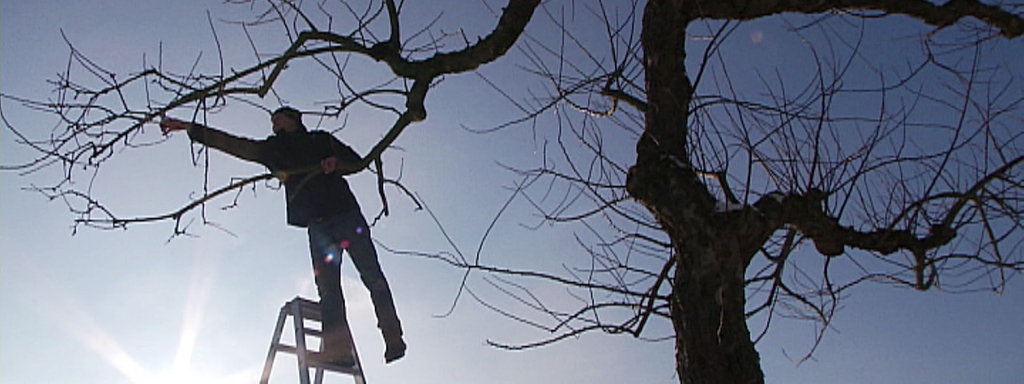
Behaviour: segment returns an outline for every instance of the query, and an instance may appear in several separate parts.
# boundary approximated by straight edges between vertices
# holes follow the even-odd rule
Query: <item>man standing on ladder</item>
[[[301,121],[301,112],[291,107],[281,107],[271,114],[273,135],[263,140],[255,140],[234,136],[217,129],[172,118],[164,118],[159,125],[164,134],[181,130],[187,131],[191,140],[222,151],[240,159],[261,163],[273,172],[288,171],[283,179],[287,201],[287,221],[290,225],[307,228],[315,280],[320,298],[324,336],[322,358],[329,363],[345,366],[354,366],[352,342],[347,323],[344,299],[341,289],[341,258],[343,250],[349,254],[370,294],[380,329],[386,345],[385,361],[389,363],[403,357],[406,349],[401,326],[387,281],[380,267],[368,226],[356,199],[343,176],[354,172],[342,173],[337,165],[358,163],[363,159],[352,149],[325,131],[308,131]]]

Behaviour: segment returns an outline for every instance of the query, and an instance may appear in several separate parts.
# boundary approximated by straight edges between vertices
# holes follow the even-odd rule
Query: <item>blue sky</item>
[[[55,169],[24,177],[12,172],[0,173],[0,380],[5,383],[250,383],[258,379],[280,304],[297,295],[315,298],[304,232],[284,224],[284,200],[280,192],[262,186],[239,194],[239,208],[220,210],[226,201],[209,207],[206,218],[216,225],[192,224],[189,236],[168,240],[174,226],[166,223],[131,226],[127,231],[80,230],[72,237],[71,216],[61,201],[49,201],[22,188],[52,181]],[[1024,377],[1024,287],[1017,278],[1003,295],[923,293],[869,284],[854,291],[812,361],[797,365],[793,360],[807,352],[814,329],[808,323],[779,321],[758,347],[769,383],[1008,383]],[[495,382],[675,383],[672,345],[596,333],[535,350],[508,352],[486,346],[486,339],[513,343],[540,340],[546,334],[505,319],[464,297],[448,317],[462,273],[435,261],[381,252],[381,260],[392,287],[410,347],[407,358],[386,367],[367,295],[349,264],[345,270],[349,314],[370,382]],[[139,69],[144,52],[151,61],[161,48],[165,65],[187,68],[201,51],[203,66],[217,63],[206,11],[218,19],[242,19],[246,10],[214,2],[5,0],[0,7],[0,87],[3,93],[42,99],[52,96],[47,81],[66,68],[68,51],[60,32],[99,64],[122,73]],[[473,250],[516,178],[497,162],[529,167],[539,164],[540,150],[525,127],[482,136],[464,131],[461,126],[487,126],[516,115],[472,73],[449,77],[428,96],[429,119],[408,129],[388,162],[445,223],[462,249]],[[157,146],[125,151],[103,167],[94,191],[125,215],[162,213],[178,207],[202,187],[203,170],[193,166],[187,138],[180,134]],[[483,260],[509,266],[556,265],[579,260],[571,232],[557,228],[531,233],[518,224],[535,222],[521,201],[514,213],[501,222]],[[417,210],[398,193],[390,193],[392,214],[372,229],[375,238],[395,248],[438,251],[450,249],[426,213]],[[270,132],[266,115],[237,102],[211,118],[210,124],[244,136],[262,138]],[[380,116],[352,114],[337,135],[364,154],[391,122]],[[280,90],[290,105],[315,106],[333,87],[315,88],[299,64],[285,75]],[[438,29],[459,22],[469,36],[482,33],[495,22],[478,2],[468,2],[445,14]],[[260,166],[213,154],[210,178],[213,185],[263,172]],[[237,27],[216,24],[229,66],[244,67],[250,52]],[[55,121],[3,101],[4,118],[31,132],[47,133]],[[373,216],[380,207],[373,176],[365,172],[351,179],[367,216]],[[31,157],[5,129],[0,132],[0,164],[18,163]],[[766,51],[778,26],[755,24],[741,36],[761,34],[750,53]],[[294,361],[282,356],[276,364],[274,382],[294,382]],[[503,80],[515,79],[517,68],[500,61],[484,70]],[[654,324],[651,335],[666,335],[666,324]],[[343,126],[340,120],[319,123],[326,130]],[[269,109],[279,101],[269,98],[258,102]],[[155,125],[143,134],[161,139]],[[285,47],[271,38],[263,48]],[[470,284],[487,286],[475,275]],[[543,33],[535,23],[529,31]]]

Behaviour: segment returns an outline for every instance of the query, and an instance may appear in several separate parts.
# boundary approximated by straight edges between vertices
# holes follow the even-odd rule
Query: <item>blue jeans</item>
[[[370,236],[370,231],[365,219],[358,210],[326,218],[314,220],[307,227],[315,279],[320,299],[325,352],[338,349],[347,350],[351,348],[351,339],[345,330],[347,323],[344,298],[341,287],[341,269],[342,253],[347,252],[360,275],[362,282],[369,291],[376,315],[378,325],[385,339],[402,336],[402,328],[394,306],[392,294],[386,279],[380,267],[377,254]]]

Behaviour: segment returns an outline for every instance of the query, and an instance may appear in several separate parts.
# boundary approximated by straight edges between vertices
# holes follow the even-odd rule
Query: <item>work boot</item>
[[[406,349],[406,345],[401,336],[394,336],[390,337],[385,337],[386,350],[385,353],[385,362],[390,363],[404,357]]]
[[[349,368],[354,367],[356,364],[355,360],[351,353],[345,354],[340,354],[325,352],[318,353],[313,353],[312,356],[313,360],[322,364],[334,365]]]
[[[323,362],[335,365],[350,367],[355,365],[355,360],[353,353],[352,342],[346,330],[339,332],[332,332],[332,334],[326,336],[323,340],[322,352],[319,354],[318,359]]]

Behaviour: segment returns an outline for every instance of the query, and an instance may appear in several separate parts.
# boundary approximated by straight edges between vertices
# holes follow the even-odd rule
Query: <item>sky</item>
[[[123,230],[70,229],[74,217],[60,200],[51,201],[25,188],[54,181],[54,169],[34,174],[0,173],[0,382],[89,384],[250,383],[258,380],[280,306],[296,295],[315,298],[305,232],[285,225],[283,192],[262,186],[239,193],[237,208],[220,209],[231,202],[219,201],[206,210],[207,223],[191,222],[188,236],[172,237],[172,223],[139,224]],[[406,330],[407,357],[386,366],[369,299],[350,264],[343,266],[350,319],[369,382],[490,383],[675,383],[673,345],[613,335],[590,334],[533,350],[507,351],[488,346],[487,341],[526,343],[544,338],[546,334],[496,314],[458,292],[462,273],[438,261],[381,251],[380,256]],[[858,288],[848,299],[812,360],[796,363],[809,347],[815,329],[807,323],[779,321],[757,346],[768,383],[1010,383],[1024,376],[1024,288],[1018,277],[1002,295],[917,292],[872,284]],[[168,67],[185,68],[197,60],[205,67],[219,63],[207,14],[212,15],[226,63],[233,68],[242,68],[252,53],[238,27],[221,21],[249,17],[246,7],[229,7],[219,2],[2,0],[0,14],[0,93],[39,99],[52,97],[50,80],[67,67],[68,48],[60,33],[101,66],[127,74],[159,56]],[[501,165],[536,166],[542,154],[528,129],[511,129],[488,135],[472,134],[461,127],[490,126],[516,115],[473,73],[447,77],[428,95],[428,120],[411,126],[389,155],[389,165],[444,224],[458,247],[471,253],[518,178]],[[202,188],[204,168],[194,166],[187,137],[173,135],[158,145],[119,152],[97,178],[92,190],[125,216],[172,211]],[[536,222],[521,200],[497,226],[483,253],[484,261],[500,265],[528,266],[568,264],[576,244],[567,230],[525,231],[522,224]],[[392,248],[433,252],[452,249],[429,216],[393,189],[388,195],[392,213],[372,228],[374,238]],[[348,115],[344,121],[307,119],[305,124],[329,130],[364,154],[391,122],[371,113]],[[209,123],[239,135],[260,138],[270,134],[267,116],[239,102],[212,116]],[[278,92],[287,103],[309,109],[333,90],[333,84],[319,88],[299,64],[287,71]],[[479,2],[459,2],[459,12],[443,13],[436,34],[457,21],[467,35],[482,34],[495,20]],[[210,157],[211,185],[262,173],[262,167],[215,154]],[[45,135],[56,122],[4,100],[3,118],[30,132]],[[364,171],[350,180],[368,218],[381,209],[373,176]],[[20,163],[32,157],[6,129],[0,130],[0,164]],[[751,55],[770,44],[777,29],[756,24],[739,35],[750,36]],[[282,355],[276,361],[271,383],[295,382],[294,358]],[[499,61],[484,69],[504,81],[514,80],[521,68]],[[446,3],[433,1],[427,11],[409,10],[408,15],[435,15]],[[660,322],[649,329],[650,336],[666,336],[669,326]],[[268,36],[261,47],[284,49],[278,37]],[[270,96],[256,103],[273,110],[281,102]],[[155,142],[163,139],[154,125],[142,134]],[[541,35],[546,31],[532,23],[527,32]],[[470,287],[487,286],[474,274]],[[328,382],[347,382],[348,378],[328,376]]]

